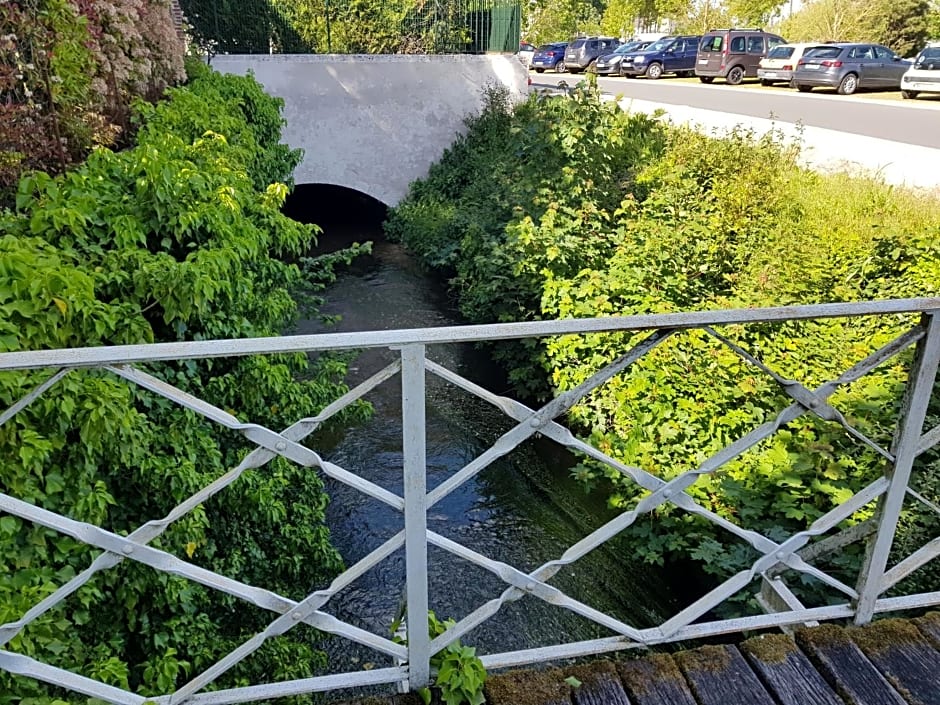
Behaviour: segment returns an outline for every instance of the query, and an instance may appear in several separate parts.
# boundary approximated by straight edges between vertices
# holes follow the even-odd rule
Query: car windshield
[[[829,59],[838,57],[843,51],[841,47],[827,47],[816,47],[808,50],[805,55],[806,58],[816,58]]]
[[[657,41],[647,47],[643,50],[648,52],[661,51],[665,49],[672,44],[674,40],[671,38],[665,38]]]
[[[631,42],[619,46],[613,53],[616,54],[623,54],[639,50],[641,46],[641,42]]]
[[[555,50],[561,47],[555,44],[546,44],[538,47],[537,52],[546,52]]]
[[[768,55],[768,58],[773,59],[786,59],[791,57],[795,48],[791,46],[779,45],[771,50]]]
[[[940,70],[940,47],[928,47],[922,51],[920,55],[917,58],[915,64],[920,68],[922,64],[926,64],[930,68]]]

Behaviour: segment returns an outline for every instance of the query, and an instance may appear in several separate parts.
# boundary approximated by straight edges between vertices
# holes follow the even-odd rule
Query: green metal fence
[[[520,0],[180,0],[185,19],[196,42],[212,53],[246,54],[269,53],[356,53],[379,54],[402,53],[417,54],[515,52],[519,46],[521,15]]]

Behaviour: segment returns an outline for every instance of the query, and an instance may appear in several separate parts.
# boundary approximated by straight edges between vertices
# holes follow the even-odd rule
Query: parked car
[[[699,36],[667,36],[653,43],[641,51],[625,54],[620,64],[621,75],[630,76],[645,76],[650,79],[657,79],[667,72],[679,75],[692,75],[694,70]]]
[[[877,88],[898,90],[901,85],[901,79],[912,63],[901,58],[885,46],[863,43],[839,43],[813,47],[806,51],[798,63],[793,79],[794,86],[801,92],[807,92],[818,86],[835,88],[839,94],[850,95],[860,88]]]
[[[529,67],[535,52],[535,46],[526,42],[521,42],[517,56],[524,66]]]
[[[568,44],[567,42],[559,42],[540,46],[534,53],[531,63],[531,68],[534,68],[537,73],[541,73],[547,70],[552,70],[556,72],[561,72],[565,71],[564,58],[565,51]]]
[[[765,57],[760,60],[757,71],[757,75],[763,85],[767,86],[777,82],[790,84],[798,61],[809,48],[820,45],[811,43],[795,43],[793,44],[780,44],[772,48]]]
[[[776,46],[787,43],[782,37],[766,32],[761,29],[714,29],[704,35],[699,43],[695,66],[695,73],[703,83],[712,83],[716,77],[724,78],[729,85],[738,85],[746,77],[756,77],[759,61]]]
[[[901,89],[902,97],[906,99],[914,99],[921,93],[940,93],[940,42],[929,44],[917,55],[912,66],[903,74],[901,81]]]
[[[592,68],[600,56],[610,53],[618,47],[620,43],[618,39],[610,37],[601,37],[596,36],[578,38],[571,41],[565,51],[565,68],[572,73],[578,73]]]
[[[595,70],[598,74],[609,75],[620,75],[620,64],[624,55],[629,53],[641,51],[653,43],[649,41],[633,41],[621,45],[612,53],[604,55],[598,58],[595,66]]]

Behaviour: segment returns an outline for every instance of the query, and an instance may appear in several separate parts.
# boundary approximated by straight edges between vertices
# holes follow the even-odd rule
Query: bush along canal
[[[568,475],[575,457],[545,440],[530,441],[493,464],[432,508],[428,528],[497,560],[528,571],[553,558],[612,516],[601,493],[589,494]],[[300,320],[296,332],[353,331],[447,326],[463,323],[448,301],[443,285],[424,272],[398,244],[384,242],[381,226],[384,207],[338,187],[300,187],[288,203],[288,213],[297,219],[321,224],[320,252],[328,252],[355,242],[373,241],[372,254],[358,257],[325,292],[321,313],[341,317],[336,325],[326,326],[318,320]],[[678,610],[664,573],[634,558],[626,545],[614,543],[598,549],[557,575],[551,583],[581,601],[644,628]],[[429,490],[461,469],[515,424],[495,408],[431,375],[427,376],[427,483]],[[341,437],[320,437],[315,448],[327,459],[400,495],[402,488],[401,382],[396,376],[369,394],[375,412],[368,421],[345,430]],[[607,630],[571,612],[528,596],[509,605],[462,640],[484,654],[612,635]],[[401,514],[343,484],[328,480],[328,518],[333,542],[349,566],[403,528]],[[328,602],[327,611],[364,629],[386,636],[404,604],[404,551],[399,551]],[[430,607],[439,617],[459,619],[500,593],[508,586],[488,572],[439,549],[428,548]],[[466,344],[428,347],[430,359],[499,394],[509,387],[487,355]],[[338,638],[319,645],[328,652],[331,671],[390,666],[389,657]],[[396,358],[392,350],[368,350],[351,363],[349,384],[363,381]]]

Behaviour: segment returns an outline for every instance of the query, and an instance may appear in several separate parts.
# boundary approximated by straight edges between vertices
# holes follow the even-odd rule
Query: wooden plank
[[[483,688],[488,705],[571,705],[571,686],[564,681],[565,675],[558,669],[543,671],[513,671],[490,677]]]
[[[905,705],[904,701],[842,628],[829,624],[824,624],[818,627],[799,629],[795,634],[796,642],[838,694],[850,705]]]
[[[770,693],[783,705],[845,705],[809,660],[799,649],[792,637],[784,634],[766,634],[746,641],[739,647]]]
[[[865,627],[847,630],[850,636],[887,679],[910,705],[940,705],[940,654],[910,620],[886,619],[871,624]]]
[[[565,676],[576,678],[582,684],[572,689],[574,705],[631,705],[625,692],[619,676],[613,664],[607,660],[597,662],[563,669]]]
[[[670,654],[655,654],[645,658],[623,662],[618,665],[618,671],[627,694],[634,705],[697,705],[681,672]]]
[[[922,617],[913,620],[914,623],[925,637],[930,641],[934,648],[940,650],[940,613],[936,612],[932,612]]]
[[[675,658],[697,700],[700,705],[776,705],[772,697],[763,686],[744,658],[736,647],[732,645],[706,646],[677,654]]]

